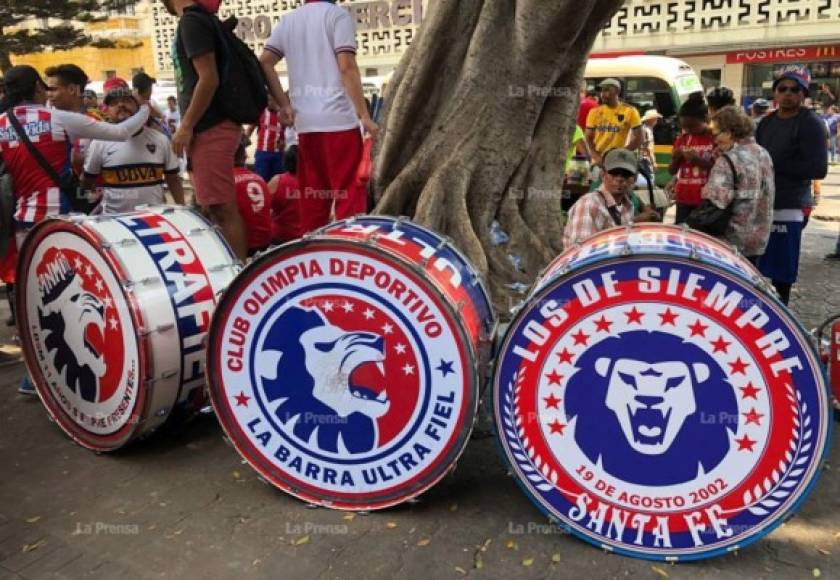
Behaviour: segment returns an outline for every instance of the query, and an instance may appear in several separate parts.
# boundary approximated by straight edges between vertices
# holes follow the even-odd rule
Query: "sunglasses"
[[[802,92],[802,87],[798,85],[791,86],[777,86],[776,92],[780,93],[784,93],[791,92],[797,94]]]
[[[615,177],[620,177],[624,179],[628,179],[633,178],[635,174],[626,170],[620,169],[616,169],[614,170],[608,171],[608,175]]]

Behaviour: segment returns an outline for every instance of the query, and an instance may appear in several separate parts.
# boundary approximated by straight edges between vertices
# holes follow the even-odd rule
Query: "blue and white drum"
[[[543,512],[586,541],[617,553],[654,560],[693,560],[740,549],[767,534],[797,510],[814,485],[830,444],[829,392],[813,345],[795,318],[763,285],[751,265],[715,240],[681,228],[658,225],[643,225],[605,231],[561,256],[540,280],[511,323],[496,361],[493,386],[495,414],[503,454],[525,492]]]
[[[233,279],[241,268],[221,235],[202,217],[191,209],[161,206],[123,215],[88,217],[49,218],[36,226],[24,241],[19,261],[17,295],[19,330],[29,372],[50,415],[67,434],[81,445],[99,452],[112,451],[151,433],[175,415],[187,419],[206,404],[204,369],[204,343],[218,295]]]
[[[473,424],[495,324],[489,298],[476,271],[445,239],[405,220],[365,217],[334,224],[314,235],[273,250],[252,262],[227,290],[213,319],[208,348],[208,371],[211,399],[223,428],[238,451],[269,483],[307,502],[338,509],[357,510],[380,509],[406,501],[424,492],[450,471],[466,445]]]

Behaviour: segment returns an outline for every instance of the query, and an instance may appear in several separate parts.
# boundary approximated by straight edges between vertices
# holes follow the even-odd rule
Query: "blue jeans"
[[[255,151],[255,172],[268,182],[275,176],[283,172],[283,152],[278,152]]]

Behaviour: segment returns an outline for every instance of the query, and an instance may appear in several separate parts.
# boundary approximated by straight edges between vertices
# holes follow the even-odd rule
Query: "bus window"
[[[678,105],[675,101],[672,89],[665,80],[651,77],[627,78],[624,100],[638,109],[642,116],[648,109],[655,108],[664,118],[654,127],[654,142],[658,145],[672,145],[679,133],[678,118],[677,120]]]

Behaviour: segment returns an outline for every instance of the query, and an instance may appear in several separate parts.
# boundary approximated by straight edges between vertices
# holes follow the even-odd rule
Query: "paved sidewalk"
[[[492,437],[474,436],[456,471],[414,504],[366,516],[309,508],[263,483],[224,440],[213,416],[203,416],[180,432],[164,434],[117,454],[95,455],[73,444],[48,418],[39,401],[15,394],[24,367],[0,367],[0,578],[285,578],[635,578],[731,579],[840,577],[840,452],[835,445],[822,480],[799,514],[771,535],[739,553],[695,564],[657,564],[606,554],[551,527],[505,472]],[[808,329],[840,307],[840,262],[823,262],[823,255],[832,249],[840,224],[823,218],[840,219],[840,168],[836,167],[824,185],[822,201],[806,231],[800,284],[795,288],[792,306]],[[0,343],[9,343],[11,331],[0,327]],[[0,322],[9,315],[4,302],[0,309]]]

